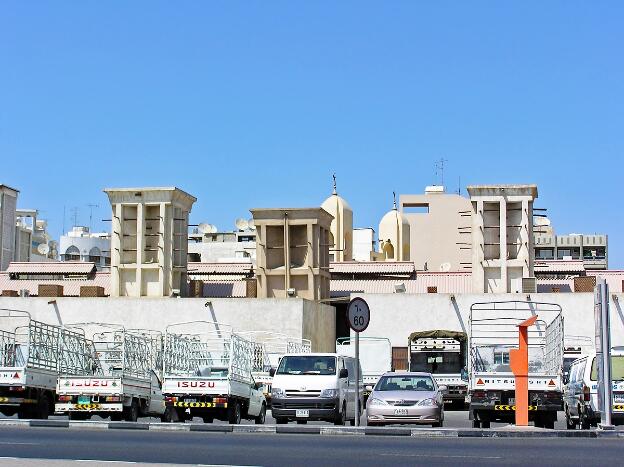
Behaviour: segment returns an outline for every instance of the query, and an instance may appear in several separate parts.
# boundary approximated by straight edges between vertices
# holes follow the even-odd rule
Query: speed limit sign
[[[347,311],[347,316],[349,324],[352,330],[358,333],[364,331],[368,327],[370,319],[370,311],[367,303],[363,298],[356,297],[350,301]]]

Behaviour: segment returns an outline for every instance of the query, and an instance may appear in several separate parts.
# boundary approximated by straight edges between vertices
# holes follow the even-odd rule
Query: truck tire
[[[123,417],[125,421],[134,422],[138,421],[139,411],[139,405],[137,400],[133,398],[130,407],[123,407]]]
[[[33,418],[40,419],[48,419],[50,407],[50,403],[47,395],[43,394],[40,398],[38,402],[34,411]]]
[[[164,412],[161,416],[161,422],[166,423],[171,423],[177,420],[177,414],[174,408],[175,407],[165,407],[165,411]]]
[[[341,409],[341,411],[336,416],[334,420],[334,425],[339,426],[344,426],[346,422],[346,408],[344,402]]]
[[[479,420],[475,419],[473,419],[472,424],[473,428],[481,428],[481,422]]]
[[[260,413],[254,420],[256,425],[257,424],[264,424],[266,420],[266,406],[263,402]]]
[[[239,401],[236,401],[229,407],[228,412],[228,420],[229,424],[240,424],[241,420],[241,405]]]
[[[485,429],[489,429],[491,427],[491,423],[490,420],[482,420],[481,423],[481,427]]]

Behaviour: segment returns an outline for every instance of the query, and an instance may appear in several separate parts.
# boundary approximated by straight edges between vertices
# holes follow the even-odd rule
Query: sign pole
[[[356,297],[350,301],[347,310],[347,319],[350,327],[355,333],[355,381],[355,421],[354,425],[359,427],[360,417],[360,374],[359,341],[359,334],[367,328],[370,321],[370,310],[366,301],[360,297]]]
[[[360,378],[359,371],[360,364],[359,347],[359,337],[360,333],[356,331],[355,336],[355,360],[356,358],[355,373],[356,386],[355,397],[355,427],[359,426],[360,418],[360,401],[359,394],[360,390],[359,379]]]
[[[612,422],[612,387],[611,364],[610,322],[609,309],[609,289],[608,285],[604,279],[598,278],[595,289],[595,322],[596,338],[595,342],[596,348],[596,358],[598,365],[598,403],[601,414],[601,418],[600,429],[613,429]]]

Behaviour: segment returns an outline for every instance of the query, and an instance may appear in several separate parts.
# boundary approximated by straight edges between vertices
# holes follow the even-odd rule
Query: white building
[[[111,238],[110,233],[94,233],[90,232],[88,227],[81,226],[77,226],[65,235],[61,236],[60,241],[60,253],[61,261],[70,261],[93,262],[100,271],[103,268],[110,267],[111,255]]]
[[[19,262],[38,262],[55,261],[58,257],[58,243],[51,238],[47,231],[47,220],[38,219],[38,210],[34,209],[18,209],[16,212],[16,224],[14,261]]]
[[[194,228],[192,233],[188,235],[188,253],[190,262],[246,262],[255,264],[256,258],[256,231],[252,223],[247,222],[247,226],[243,229],[231,232],[216,232],[216,227],[206,224],[200,224],[201,228]]]

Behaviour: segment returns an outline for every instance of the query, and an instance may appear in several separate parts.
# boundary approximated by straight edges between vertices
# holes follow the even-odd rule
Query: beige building
[[[112,206],[111,267],[111,296],[150,297],[159,297],[186,294],[187,283],[188,215],[196,198],[175,187],[164,188],[135,188],[105,189]]]
[[[14,258],[16,226],[16,211],[17,199],[19,191],[8,186],[0,184],[0,271],[6,270],[10,263]]]
[[[403,216],[408,220],[410,227],[410,258],[419,270],[440,271],[469,271],[472,263],[470,230],[471,222],[471,204],[468,199],[456,194],[446,194],[443,186],[431,186],[426,188],[424,194],[416,195],[400,195],[400,209]]]
[[[330,298],[329,287],[330,280],[329,263],[330,229],[332,217],[327,211],[321,208],[273,208],[271,209],[251,209],[256,228],[257,294],[258,298],[277,298],[296,297],[312,300],[320,300]]]
[[[537,185],[481,185],[467,187],[471,198],[472,210],[472,272],[474,293],[519,293],[523,291],[524,282],[534,281],[533,212],[533,200],[538,197]]]
[[[335,176],[334,179],[333,194],[323,202],[321,207],[331,215],[333,216],[330,229],[333,239],[333,244],[330,248],[330,261],[351,261],[353,258],[353,211],[347,202],[337,194]]]

